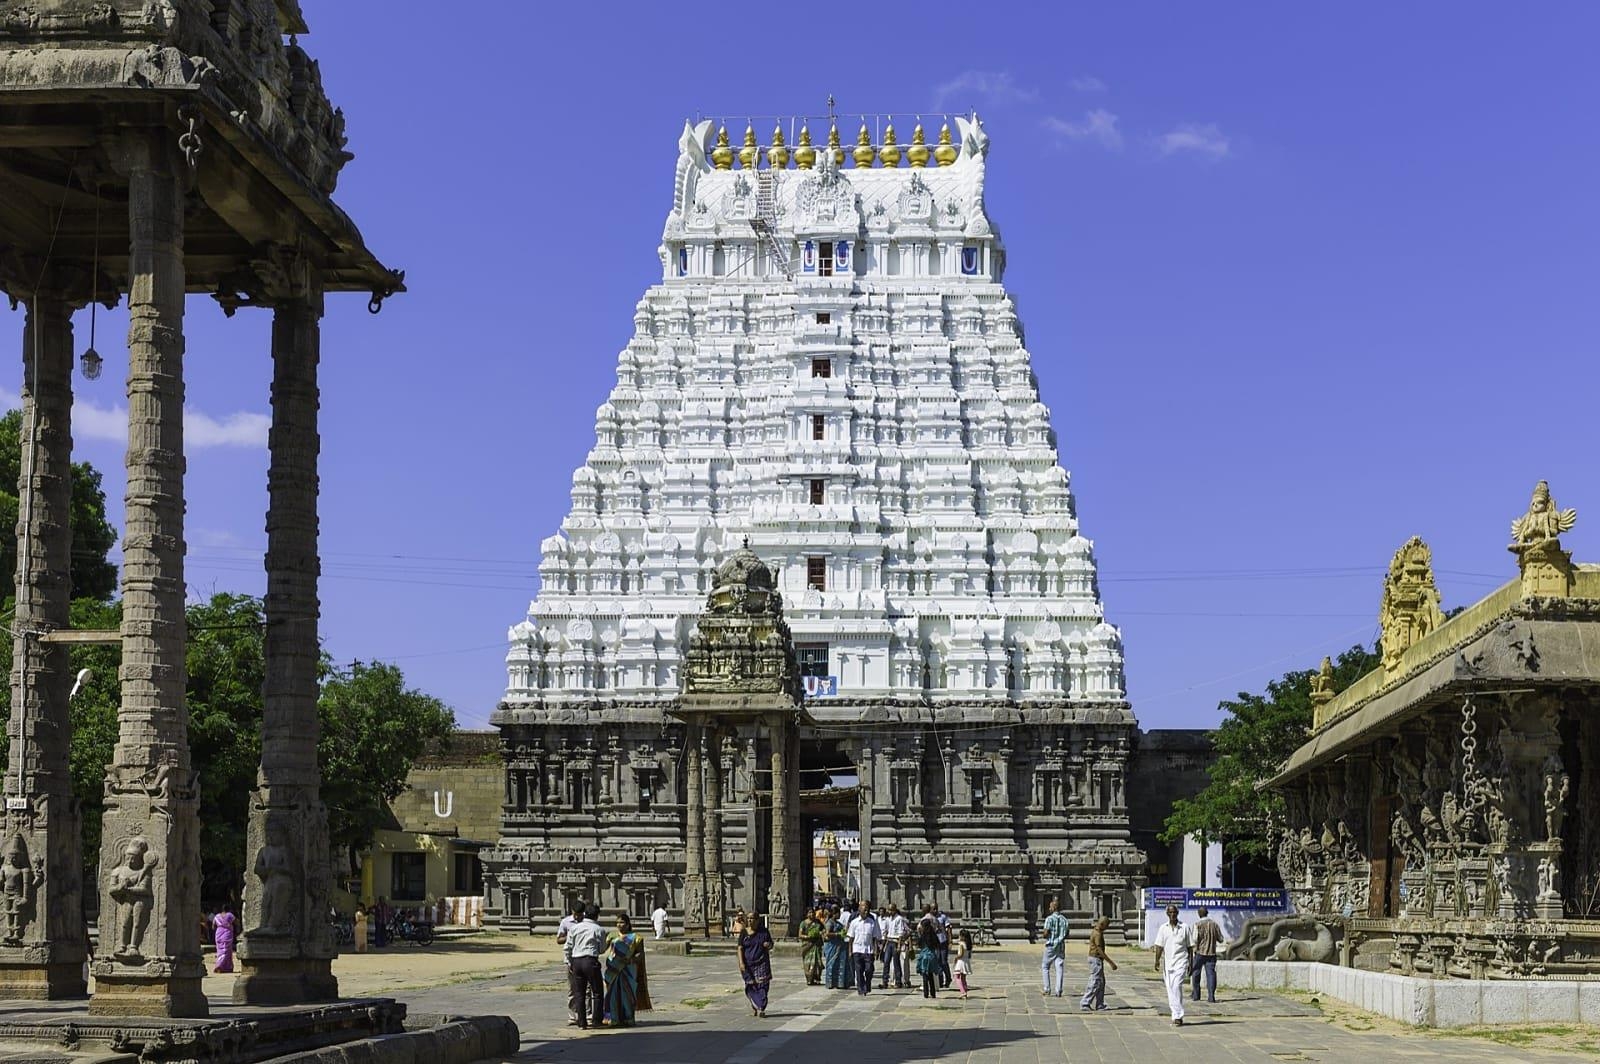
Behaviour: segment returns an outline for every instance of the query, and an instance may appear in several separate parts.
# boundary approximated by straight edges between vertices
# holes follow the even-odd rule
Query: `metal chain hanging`
[[[1478,774],[1475,759],[1478,744],[1477,739],[1476,706],[1470,693],[1465,696],[1462,707],[1461,734],[1463,805],[1467,810],[1480,811],[1485,803],[1484,789],[1476,785]]]

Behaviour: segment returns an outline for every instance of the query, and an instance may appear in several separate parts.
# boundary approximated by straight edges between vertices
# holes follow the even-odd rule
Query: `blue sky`
[[[1507,529],[1541,476],[1581,518],[1567,542],[1581,560],[1600,560],[1600,479],[1594,470],[1600,261],[1600,67],[1592,61],[1600,10],[1585,4],[1074,5],[1040,16],[1035,5],[599,5],[481,2],[466,16],[390,0],[306,0],[310,48],[347,119],[354,154],[336,194],[382,259],[407,270],[410,292],[370,318],[360,296],[330,297],[323,349],[324,641],[339,661],[389,659],[480,727],[503,687],[503,637],[535,593],[538,542],[557,528],[642,290],[660,275],[655,250],[669,204],[675,143],[685,116],[819,112],[831,92],[843,113],[980,110],[991,136],[988,205],[1008,244],[1008,276],[1087,532],[1096,541],[1109,616],[1125,633],[1130,697],[1145,727],[1211,726],[1219,700],[1374,635],[1382,573],[1393,550],[1414,533],[1431,543],[1446,606],[1471,601],[1514,574]],[[189,577],[192,593],[262,589],[268,317],[189,303]],[[111,408],[122,403],[124,317],[99,319],[105,376],[79,388],[78,454],[104,469],[119,522],[122,449]]]

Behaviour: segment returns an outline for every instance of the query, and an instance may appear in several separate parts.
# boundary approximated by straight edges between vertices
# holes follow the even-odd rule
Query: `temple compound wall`
[[[1575,565],[1558,540],[1577,514],[1558,509],[1541,481],[1527,514],[1513,523],[1513,550],[1521,576],[1446,621],[1440,614],[1427,546],[1413,538],[1396,553],[1383,591],[1381,666],[1335,695],[1327,665],[1317,690],[1314,732],[1270,784],[1285,798],[1288,813],[1276,846],[1278,866],[1298,911],[1343,937],[1350,962],[1364,967],[1444,977],[1499,978],[1592,976],[1600,973],[1600,566]]]
[[[1077,916],[1131,912],[1146,861],[1129,839],[1127,772],[1137,724],[1124,694],[1121,638],[1100,605],[1092,545],[1083,535],[1013,304],[1000,282],[1006,255],[983,198],[989,140],[976,116],[900,143],[891,119],[865,119],[849,152],[827,117],[827,142],[814,144],[804,121],[781,123],[764,145],[750,129],[738,150],[712,122],[684,126],[661,248],[662,280],[639,301],[611,395],[597,410],[595,447],[573,477],[571,512],[542,548],[540,595],[509,634],[508,689],[495,713],[507,769],[501,845],[485,856],[490,908],[506,925],[551,928],[569,897],[590,897],[609,907],[682,909],[686,816],[698,800],[717,833],[729,906],[764,907],[755,855],[768,852],[771,813],[760,805],[773,757],[757,727],[729,725],[690,743],[677,716],[685,655],[714,575],[745,543],[774,576],[807,698],[792,770],[799,775],[800,838],[820,827],[859,829],[867,895],[904,905],[931,901],[1023,937],[1055,897]]]

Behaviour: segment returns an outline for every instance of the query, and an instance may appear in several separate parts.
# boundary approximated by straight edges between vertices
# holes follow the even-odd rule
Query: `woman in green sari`
[[[637,1011],[649,1011],[652,1007],[648,992],[643,937],[632,931],[630,917],[620,914],[616,922],[616,931],[608,937],[608,945],[603,955],[604,999],[606,1015],[612,1027],[633,1026]]]
[[[821,982],[823,963],[825,925],[816,912],[808,912],[806,918],[799,926],[798,935],[802,942],[802,961],[806,985],[816,985]]]

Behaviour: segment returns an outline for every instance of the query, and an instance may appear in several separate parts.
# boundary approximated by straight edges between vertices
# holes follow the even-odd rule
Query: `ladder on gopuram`
[[[793,279],[792,265],[788,254],[782,246],[777,234],[776,179],[771,169],[756,171],[756,212],[750,223],[761,245],[766,249],[769,259],[788,281]]]

